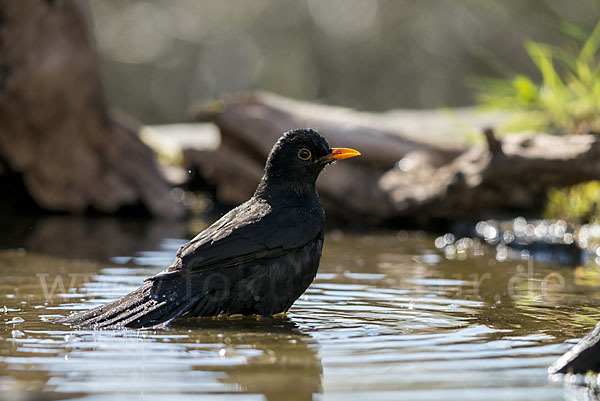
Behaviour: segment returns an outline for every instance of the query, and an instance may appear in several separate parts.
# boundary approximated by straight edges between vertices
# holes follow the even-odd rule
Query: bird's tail
[[[117,300],[84,312],[76,313],[54,320],[54,322],[68,324],[78,327],[98,329],[143,328],[155,328],[164,327],[183,314],[198,301],[198,295],[185,299],[170,299],[162,298],[156,299],[152,294],[153,282],[148,282],[139,288]]]

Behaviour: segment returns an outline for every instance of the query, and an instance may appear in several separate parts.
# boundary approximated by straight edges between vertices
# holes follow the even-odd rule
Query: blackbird
[[[590,371],[600,373],[600,323],[598,323],[593,330],[584,337],[579,342],[552,364],[548,370],[549,374],[565,374],[569,373],[576,374],[584,374]]]
[[[339,160],[360,155],[356,150],[344,148],[331,148],[326,139],[311,129],[296,129],[285,133],[273,147],[267,159],[264,174],[254,194],[249,200],[230,211],[179,249],[172,265],[158,274],[147,279],[141,287],[115,301],[90,310],[59,318],[56,322],[91,328],[146,328],[165,327],[178,317],[230,315],[236,314],[269,316],[287,311],[314,279],[318,268],[324,239],[325,213],[319,199],[315,185],[316,179],[325,166]]]

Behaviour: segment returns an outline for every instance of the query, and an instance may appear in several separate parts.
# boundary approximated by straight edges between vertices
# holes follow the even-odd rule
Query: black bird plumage
[[[93,309],[61,318],[57,322],[92,328],[134,328],[166,326],[179,317],[228,315],[237,314],[267,316],[287,311],[293,303],[308,287],[316,275],[324,239],[325,215],[314,184],[324,166],[336,160],[355,156],[359,153],[351,149],[332,149],[324,138],[311,128],[288,131],[275,144],[268,157],[263,176],[254,195],[247,201],[229,212],[178,250],[175,260],[166,270],[146,280],[141,287],[113,302]]]
[[[584,337],[574,346],[550,366],[548,370],[549,374],[565,374],[569,373],[576,374],[585,374],[588,372],[600,373],[600,323],[598,323],[593,330]]]

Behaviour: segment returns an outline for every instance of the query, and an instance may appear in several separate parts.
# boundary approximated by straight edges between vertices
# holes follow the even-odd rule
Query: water
[[[49,318],[88,308],[125,294],[170,263],[177,248],[190,236],[185,225],[123,223],[112,219],[86,220],[61,217],[42,220],[22,227],[5,226],[2,237],[0,295],[0,398],[15,399],[27,393],[28,399],[143,400],[250,400],[367,399],[390,400],[555,400],[597,397],[591,390],[548,380],[546,368],[600,320],[599,276],[597,267],[568,267],[546,263],[511,260],[498,262],[490,248],[476,245],[474,256],[454,255],[450,261],[434,246],[434,237],[420,233],[374,232],[359,234],[335,231],[328,234],[318,278],[284,318],[189,319],[163,331],[101,331],[77,330],[47,322]]]

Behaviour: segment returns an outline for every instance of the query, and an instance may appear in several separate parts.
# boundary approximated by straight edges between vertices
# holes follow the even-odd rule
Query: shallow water
[[[48,319],[81,309],[88,308],[125,294],[170,263],[177,248],[190,236],[185,225],[123,223],[110,219],[84,220],[57,216],[23,226],[5,225],[0,234],[0,272],[0,318],[0,397],[11,400],[27,392],[30,399],[71,399],[94,400],[140,399],[180,400],[185,399],[245,399],[436,400],[559,400],[581,396],[591,390],[568,387],[547,379],[547,367],[600,320],[600,281],[597,267],[571,267],[521,260],[497,261],[493,250],[478,244],[470,257],[459,253],[450,261],[435,248],[434,237],[416,232],[383,231],[358,234],[338,231],[328,233],[318,278],[284,318],[192,319],[177,322],[169,331],[101,331],[77,330],[49,323]]]

